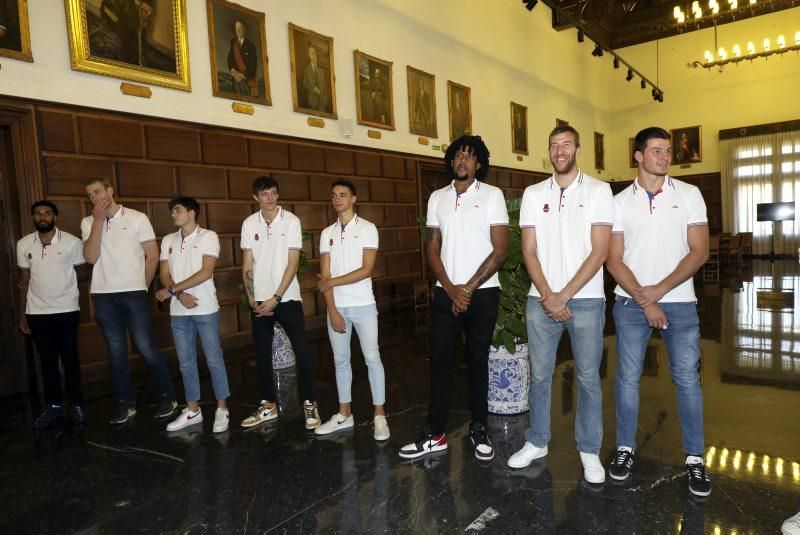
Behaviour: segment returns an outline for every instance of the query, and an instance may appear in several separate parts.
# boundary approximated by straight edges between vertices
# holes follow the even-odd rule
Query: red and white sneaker
[[[407,445],[401,448],[399,452],[400,457],[406,459],[414,459],[433,452],[443,451],[448,448],[446,436],[444,433],[435,436],[426,430],[422,432],[418,440]]]

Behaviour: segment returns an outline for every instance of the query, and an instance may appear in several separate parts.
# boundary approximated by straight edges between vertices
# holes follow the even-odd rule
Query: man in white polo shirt
[[[704,466],[703,398],[699,380],[700,332],[692,277],[708,258],[709,247],[706,207],[699,188],[667,176],[672,154],[669,134],[663,128],[651,127],[638,132],[635,139],[634,156],[638,164],[638,176],[632,184],[614,197],[615,208],[613,232],[606,266],[618,283],[614,309],[617,343],[616,396],[617,450],[608,473],[614,480],[626,480],[630,475],[635,452],[639,402],[639,385],[646,348],[654,328],[659,329],[668,351],[670,373],[676,389],[680,425],[690,492],[701,497],[711,493],[711,483]]]
[[[465,354],[468,367],[470,423],[469,437],[477,459],[487,461],[494,458],[494,450],[486,428],[488,383],[488,356],[499,307],[500,284],[497,272],[507,257],[508,229],[508,216],[503,193],[499,188],[482,182],[489,170],[489,151],[479,136],[464,135],[454,141],[445,152],[445,168],[453,179],[451,184],[432,193],[428,203],[427,219],[428,235],[426,248],[428,263],[437,281],[430,313],[429,337],[430,357],[430,402],[427,427],[416,441],[401,448],[399,456],[409,459],[447,449],[445,426],[452,389],[452,363],[455,344],[463,328],[466,337]]]
[[[580,171],[576,160],[580,152],[580,136],[574,128],[567,125],[554,128],[549,137],[549,156],[555,172],[549,179],[526,188],[523,197],[520,216],[523,258],[532,281],[526,312],[531,378],[529,394],[530,426],[525,435],[526,442],[520,450],[510,457],[508,465],[513,468],[525,468],[535,459],[547,456],[550,438],[551,388],[558,344],[565,329],[569,332],[577,374],[579,389],[575,428],[575,438],[587,482],[602,483],[605,479],[605,472],[598,456],[602,441],[602,396],[599,369],[602,356],[605,307],[602,266],[606,259],[613,220],[613,204],[610,186]]]
[[[110,424],[123,424],[136,415],[136,401],[130,379],[130,367],[126,331],[130,333],[133,343],[144,359],[154,379],[160,402],[154,415],[156,419],[169,418],[177,407],[171,377],[164,357],[158,348],[153,337],[148,308],[147,293],[158,265],[158,250],[152,225],[145,214],[118,204],[114,201],[114,191],[109,182],[101,177],[86,182],[86,192],[94,207],[92,213],[81,221],[84,259],[93,266],[91,286],[95,317],[109,349],[109,363],[118,403]]]
[[[211,376],[217,404],[212,432],[219,433],[228,430],[229,418],[227,399],[230,395],[219,331],[219,307],[213,278],[214,268],[220,252],[219,238],[215,232],[200,227],[196,222],[200,209],[198,202],[192,197],[178,197],[170,201],[169,207],[173,221],[180,230],[164,237],[161,244],[160,278],[163,288],[156,293],[156,298],[160,301],[171,299],[170,306],[171,326],[185,391],[187,406],[174,421],[166,426],[167,431],[177,431],[202,422],[203,418],[199,405],[200,389],[196,347],[198,334]]]
[[[315,401],[313,363],[308,349],[299,283],[296,276],[302,245],[302,233],[299,218],[278,206],[279,184],[271,177],[263,176],[254,180],[252,187],[253,196],[261,208],[242,222],[241,247],[243,254],[242,275],[251,310],[251,322],[259,379],[260,404],[254,413],[242,422],[242,427],[249,428],[277,418],[276,394],[273,378],[272,349],[275,321],[279,322],[286,332],[296,358],[300,383],[300,393],[304,401],[305,429],[314,429],[321,423]]]
[[[79,322],[79,292],[77,282],[76,267],[84,264],[81,242],[78,238],[57,228],[58,208],[53,202],[41,200],[32,204],[31,213],[36,231],[22,238],[17,244],[17,262],[20,278],[21,301],[19,327],[24,334],[32,334],[40,358],[46,408],[33,423],[34,429],[43,429],[62,421],[64,413],[59,362],[59,358],[64,369],[66,394],[69,404],[69,417],[75,425],[85,425],[88,420],[83,404],[81,386],[81,373],[78,352],[77,338]]]
[[[357,332],[367,368],[374,409],[374,438],[379,441],[388,440],[390,434],[384,411],[385,393],[384,369],[380,357],[378,341],[378,315],[370,277],[375,263],[378,247],[378,232],[374,224],[355,214],[354,207],[357,199],[355,185],[349,181],[338,179],[333,182],[331,196],[333,206],[338,215],[337,222],[322,231],[319,248],[321,259],[319,288],[326,301],[328,313],[328,332],[333,352],[340,411],[314,430],[318,436],[353,427],[354,419],[351,410],[351,392],[352,376],[350,342],[353,329]]]

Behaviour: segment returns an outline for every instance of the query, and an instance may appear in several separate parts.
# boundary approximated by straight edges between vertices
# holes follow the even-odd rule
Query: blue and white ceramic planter
[[[530,380],[528,349],[527,344],[518,344],[514,355],[510,354],[503,348],[490,348],[488,370],[489,374],[488,409],[489,413],[506,415],[523,413],[529,410],[528,399],[528,392]]]
[[[295,357],[288,337],[282,327],[276,324],[274,330],[272,353],[273,369],[282,369],[291,367],[295,365]]]

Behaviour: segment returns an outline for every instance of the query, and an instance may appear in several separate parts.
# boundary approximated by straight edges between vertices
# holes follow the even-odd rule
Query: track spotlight
[[[532,11],[537,4],[538,4],[538,0],[522,0],[522,3],[525,4],[525,8],[529,11]]]
[[[651,94],[654,100],[657,100],[658,92],[654,86],[651,91]]]
[[[626,81],[630,82],[634,77],[633,72],[631,68],[629,68],[626,77]]]
[[[640,83],[641,90],[646,88],[646,82],[642,79]]]
[[[581,29],[579,29],[577,33],[577,41],[580,43],[584,42],[584,31]]]
[[[602,57],[603,55],[603,49],[600,44],[595,44],[594,51],[593,49],[592,55],[596,57]]]
[[[619,69],[620,65],[620,63],[619,58],[615,57],[613,61],[613,65],[614,69]]]

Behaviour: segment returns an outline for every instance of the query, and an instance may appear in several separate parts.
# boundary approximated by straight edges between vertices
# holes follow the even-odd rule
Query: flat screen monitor
[[[776,203],[762,203],[757,205],[757,221],[776,221],[795,220],[795,202],[778,202]]]

